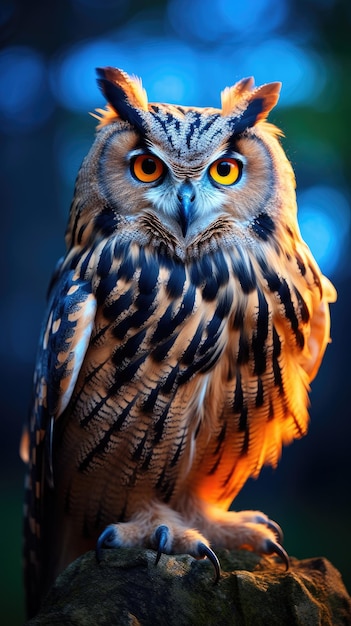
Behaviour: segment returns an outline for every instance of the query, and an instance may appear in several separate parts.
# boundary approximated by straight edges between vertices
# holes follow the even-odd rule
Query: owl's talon
[[[280,557],[282,561],[285,565],[286,571],[288,571],[290,563],[289,562],[289,557],[287,553],[283,547],[278,543],[273,542],[272,540],[268,539],[266,544],[267,548],[267,553],[270,554],[275,554],[279,557]]]
[[[204,543],[200,542],[197,547],[198,556],[202,558],[207,557],[213,565],[215,573],[214,580],[214,584],[218,584],[221,574],[220,563],[217,556],[213,550],[208,546]]]
[[[155,532],[155,538],[157,542],[157,553],[155,561],[155,565],[157,565],[159,561],[161,556],[165,551],[168,542],[170,538],[170,532],[169,528],[165,525],[160,525]]]
[[[265,523],[266,523],[267,527],[273,531],[276,535],[279,544],[282,544],[283,540],[283,532],[281,528],[277,523],[272,520],[268,519]]]
[[[116,530],[113,525],[108,525],[105,529],[100,535],[96,543],[95,553],[98,563],[100,563],[102,555],[102,548],[109,548],[117,546]]]

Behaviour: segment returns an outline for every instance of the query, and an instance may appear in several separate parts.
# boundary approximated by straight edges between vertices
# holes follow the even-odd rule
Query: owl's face
[[[108,68],[100,71],[100,84],[109,102],[107,111],[101,111],[100,129],[95,142],[83,165],[79,179],[81,189],[85,190],[86,198],[80,196],[79,210],[90,211],[90,220],[101,225],[101,219],[95,219],[103,206],[105,213],[112,212],[117,221],[106,219],[112,230],[115,223],[144,244],[152,238],[153,244],[168,245],[183,256],[187,250],[201,242],[212,241],[216,231],[216,240],[221,237],[222,243],[239,241],[255,245],[259,239],[265,242],[279,220],[289,221],[289,213],[295,215],[294,179],[291,168],[277,138],[279,131],[264,120],[277,99],[280,85],[275,83],[253,90],[252,78],[243,81],[222,93],[222,110],[147,103],[145,94],[140,85],[118,70]]]

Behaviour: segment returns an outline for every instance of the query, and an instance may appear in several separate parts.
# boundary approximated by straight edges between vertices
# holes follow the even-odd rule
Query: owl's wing
[[[60,266],[56,271],[51,284],[47,317],[42,329],[34,378],[33,405],[29,420],[29,432],[25,430],[21,445],[22,458],[28,461],[28,471],[26,493],[25,527],[24,531],[25,541],[26,580],[28,603],[37,602],[36,594],[41,586],[39,566],[45,555],[41,555],[43,539],[41,524],[43,507],[48,508],[48,501],[53,483],[52,451],[54,422],[61,416],[71,397],[90,338],[94,322],[96,307],[95,297],[92,295],[90,283],[77,277],[72,270],[60,271]],[[33,613],[31,606],[29,614]]]

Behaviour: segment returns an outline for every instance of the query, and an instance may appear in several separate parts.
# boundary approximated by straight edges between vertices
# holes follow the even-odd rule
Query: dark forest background
[[[339,300],[332,308],[332,341],[311,393],[311,424],[308,436],[285,450],[278,470],[265,469],[258,480],[249,482],[236,500],[235,508],[260,508],[283,526],[287,552],[299,558],[326,555],[341,572],[350,592],[351,588],[350,507],[351,448],[350,373],[349,355],[351,350],[350,315],[350,170],[351,162],[349,116],[351,104],[351,3],[347,0],[171,0],[162,2],[134,0],[36,0],[19,2],[0,0],[0,145],[1,235],[0,358],[1,407],[0,426],[0,532],[1,548],[0,587],[2,624],[23,623],[23,596],[21,582],[21,517],[24,468],[18,456],[18,444],[31,393],[31,381],[37,341],[50,274],[64,249],[63,236],[77,170],[94,137],[95,121],[87,113],[104,104],[95,82],[94,67],[112,64],[142,77],[150,99],[187,104],[219,106],[219,91],[244,76],[254,75],[257,83],[283,80],[282,99],[269,118],[285,131],[284,147],[296,171],[301,229],[322,268],[338,288]]]

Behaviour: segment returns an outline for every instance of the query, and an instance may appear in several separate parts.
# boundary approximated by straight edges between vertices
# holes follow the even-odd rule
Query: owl
[[[33,403],[22,445],[28,464],[25,516],[25,550],[28,614],[33,615],[54,578],[79,555],[95,547],[100,560],[104,548],[137,546],[155,549],[157,563],[162,553],[182,553],[211,560],[218,580],[220,569],[215,547],[252,550],[262,554],[276,554],[288,565],[279,526],[259,510],[236,512],[228,508],[249,477],[257,477],[263,465],[277,466],[283,445],[305,434],[308,426],[308,392],[330,338],[329,303],[335,300],[335,289],[318,267],[298,228],[294,174],[280,143],[281,132],[266,119],[279,98],[280,82],[255,88],[253,78],[244,79],[221,93],[221,108],[199,108],[149,102],[140,81],[115,68],[98,69],[98,83],[107,101],[106,109],[97,109],[98,127],[96,138],[78,173],[66,234],[66,256],[59,262],[51,282],[34,377]]]

